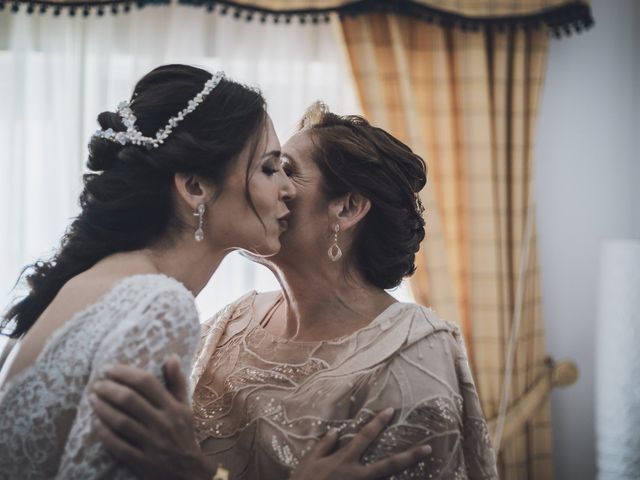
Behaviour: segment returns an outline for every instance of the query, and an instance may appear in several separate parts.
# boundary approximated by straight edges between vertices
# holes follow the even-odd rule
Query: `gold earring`
[[[335,262],[339,260],[342,256],[342,252],[338,244],[338,233],[340,229],[339,224],[335,224],[333,228],[334,234],[334,240],[327,253],[331,261]]]
[[[197,206],[196,212],[193,215],[198,217],[198,226],[194,234],[194,238],[197,242],[201,242],[204,238],[203,226],[204,222],[205,204],[202,203]]]

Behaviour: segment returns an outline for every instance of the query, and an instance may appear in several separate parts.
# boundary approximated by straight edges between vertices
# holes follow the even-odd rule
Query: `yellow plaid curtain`
[[[535,228],[530,232],[528,256],[520,263],[525,243],[525,224],[531,201],[534,127],[546,62],[548,35],[546,31],[510,28],[501,32],[489,27],[475,32],[438,26],[401,16],[376,14],[342,19],[340,26],[365,114],[374,124],[384,126],[424,156],[429,168],[428,184],[421,196],[426,209],[427,235],[417,259],[417,270],[411,281],[418,302],[433,306],[441,316],[461,324],[485,415],[495,423],[503,385],[508,341],[516,308],[520,266],[522,270],[521,326],[518,333],[509,392],[509,405],[516,405],[547,373]],[[548,397],[543,399],[501,445],[498,462],[501,479],[552,479],[551,436]]]

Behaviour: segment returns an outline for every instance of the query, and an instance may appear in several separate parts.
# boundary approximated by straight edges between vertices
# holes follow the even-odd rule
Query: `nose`
[[[296,195],[296,188],[293,182],[289,177],[285,175],[283,179],[283,184],[281,190],[281,201],[287,202],[293,199]]]

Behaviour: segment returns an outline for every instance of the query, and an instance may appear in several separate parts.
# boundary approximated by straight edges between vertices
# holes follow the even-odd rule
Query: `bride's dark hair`
[[[264,98],[259,92],[224,78],[195,110],[184,119],[159,148],[125,145],[94,136],[89,144],[88,173],[83,176],[84,187],[79,199],[81,210],[68,229],[56,254],[47,261],[39,261],[22,271],[30,289],[29,293],[10,308],[0,323],[0,330],[5,331],[8,325],[15,324],[10,336],[17,339],[25,334],[68,280],[91,267],[110,254],[141,249],[161,241],[170,241],[172,234],[185,227],[177,217],[172,200],[172,186],[175,173],[196,174],[221,187],[230,164],[247,145],[256,148],[266,117]],[[153,136],[201,90],[211,74],[205,70],[185,65],[168,65],[156,68],[138,81],[130,104],[137,119],[136,124],[145,136]],[[126,130],[117,112],[103,112],[97,117],[101,129]],[[249,193],[245,188],[248,203],[253,207]],[[246,182],[248,186],[250,164],[248,165]]]

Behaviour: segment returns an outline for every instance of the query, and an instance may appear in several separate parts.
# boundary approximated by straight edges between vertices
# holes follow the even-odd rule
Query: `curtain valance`
[[[546,27],[557,36],[589,28],[593,23],[588,0],[520,0],[516,2],[508,0],[457,0],[453,2],[449,0],[16,0],[10,1],[0,0],[0,9],[8,6],[15,12],[22,10],[31,13],[52,11],[56,16],[64,11],[72,16],[78,13],[83,15],[126,12],[133,6],[160,5],[176,2],[202,7],[209,11],[224,15],[231,15],[240,20],[281,23],[286,24],[293,21],[310,24],[327,21],[332,13],[347,16],[379,12],[406,15],[445,27],[456,27],[465,30],[476,30],[488,26],[501,30],[512,28],[532,29]]]

